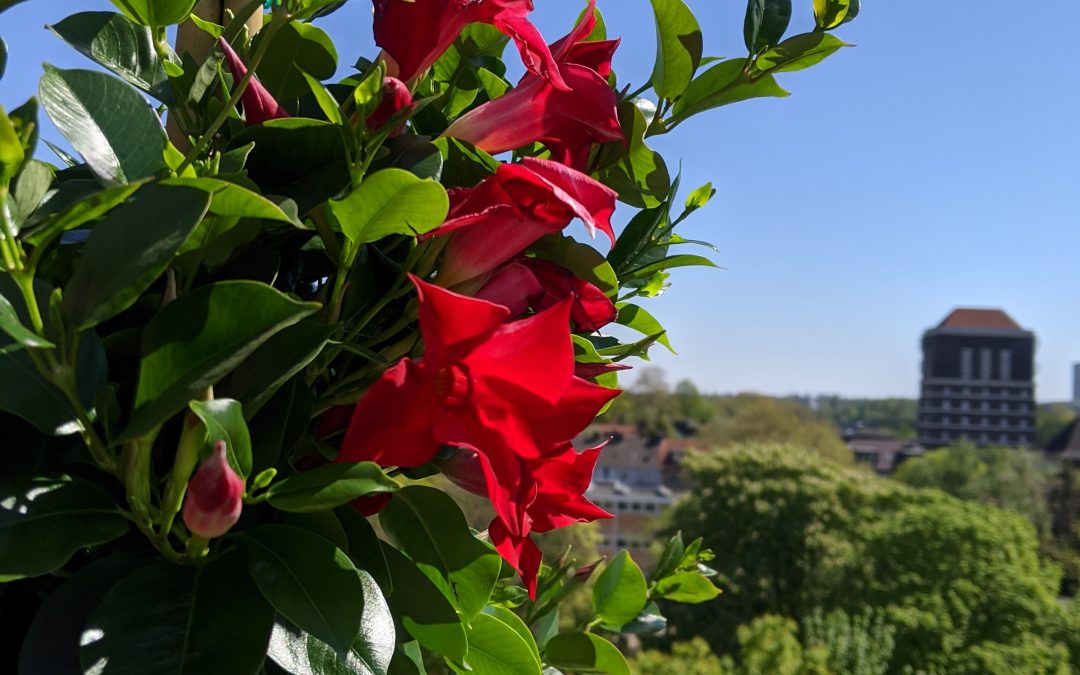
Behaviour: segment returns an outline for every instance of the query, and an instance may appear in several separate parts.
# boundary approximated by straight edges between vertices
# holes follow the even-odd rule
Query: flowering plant
[[[44,68],[39,97],[0,117],[0,432],[5,463],[0,480],[0,577],[6,597],[23,597],[19,667],[24,673],[424,673],[425,663],[478,673],[627,672],[619,636],[663,628],[658,601],[703,602],[717,596],[699,542],[670,541],[647,577],[625,551],[605,562],[543,559],[535,538],[556,529],[612,516],[585,497],[601,447],[576,450],[570,443],[618,394],[617,373],[667,336],[638,301],[661,295],[673,267],[713,264],[702,256],[673,252],[688,244],[674,229],[714,195],[706,184],[677,206],[678,179],[648,143],[698,113],[754,97],[786,95],[773,74],[812,66],[845,45],[828,32],[858,14],[858,0],[814,0],[815,30],[786,39],[791,0],[749,0],[744,32],[749,56],[729,60],[703,59],[700,26],[682,0],[653,0],[658,40],[655,70],[637,87],[619,81],[610,64],[620,41],[609,38],[595,0],[550,44],[530,21],[531,0],[374,0],[374,38],[382,51],[336,82],[336,48],[312,21],[340,5],[327,0],[287,0],[209,17],[191,15],[195,0],[114,0],[120,13],[82,12],[49,28],[109,72]],[[473,531],[449,494],[425,480],[437,473],[490,501],[494,517],[485,531]],[[80,156],[55,148],[59,165],[36,158],[39,104]],[[560,624],[558,605],[594,577],[591,612],[579,625]],[[512,41],[525,74],[512,86],[502,56]],[[180,23],[189,43],[174,50],[165,40],[167,26]],[[591,240],[566,234],[580,220]]]

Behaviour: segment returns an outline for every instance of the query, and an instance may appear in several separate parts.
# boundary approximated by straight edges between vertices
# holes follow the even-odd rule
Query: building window
[[[980,349],[980,380],[991,380],[992,362],[993,353],[992,349],[986,348]]]
[[[1000,364],[1000,379],[1006,381],[1011,380],[1012,353],[1009,349],[1004,349],[999,353]]]
[[[965,347],[961,351],[961,378],[969,380],[973,378],[974,366],[973,367],[974,356],[973,349]]]
[[[622,511],[626,511],[628,508],[628,503],[626,502],[618,502],[617,506],[617,510]]]

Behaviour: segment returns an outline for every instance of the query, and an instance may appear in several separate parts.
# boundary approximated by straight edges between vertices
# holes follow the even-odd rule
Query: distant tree
[[[832,425],[822,421],[810,410],[794,402],[756,395],[740,395],[726,400],[721,405],[722,411],[702,435],[706,441],[720,447],[743,443],[763,443],[784,444],[809,450],[832,461],[845,464],[853,464],[853,455]]]
[[[641,651],[632,662],[633,671],[639,675],[730,675],[731,667],[723,663],[719,657],[714,654],[705,640],[697,637],[689,641],[673,643],[669,652],[653,649]]]
[[[825,462],[809,453],[782,446],[738,446],[689,457],[689,478],[697,487],[671,511],[671,527],[683,530],[684,538],[701,536],[717,556],[712,562],[725,595],[711,604],[666,609],[679,636],[703,635],[718,653],[737,653],[741,644],[738,628],[767,613],[801,622],[818,613],[842,609],[853,617],[873,609],[895,632],[895,646],[888,673],[1057,673],[1068,653],[1060,633],[1066,617],[1057,601],[1058,568],[1039,559],[1036,530],[1024,517],[990,506],[959,500],[940,491],[915,489],[853,469]]]
[[[1038,408],[1036,412],[1036,447],[1045,448],[1067,428],[1076,418],[1076,414],[1071,407],[1063,404],[1056,404],[1051,406]]]
[[[1000,447],[978,448],[969,444],[958,444],[930,452],[923,456],[910,459],[901,464],[893,478],[914,487],[937,488],[962,499],[978,501],[1014,511],[1028,518],[1041,534],[1049,533],[1049,514],[1047,500],[1049,478],[1039,455],[1029,451]]]
[[[894,650],[896,628],[890,624],[882,610],[868,609],[852,616],[840,609],[826,613],[819,608],[802,620],[802,641],[805,649],[817,649],[826,655],[826,665],[830,673],[842,673],[846,675],[885,675],[888,671]]]
[[[836,396],[818,396],[813,400],[814,408],[821,417],[842,429],[857,428],[862,430],[888,433],[904,439],[914,438],[917,419],[918,400],[897,398],[879,399],[849,399]]]
[[[692,423],[699,426],[708,423],[716,414],[716,410],[700,392],[691,380],[683,380],[676,384],[673,396],[676,410],[676,414],[679,420]]]

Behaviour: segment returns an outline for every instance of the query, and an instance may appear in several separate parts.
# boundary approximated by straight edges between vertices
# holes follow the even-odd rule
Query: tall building
[[[1034,356],[1035,333],[1023,329],[1003,311],[995,309],[955,309],[936,327],[926,331],[922,339],[923,358],[921,393],[919,405],[919,440],[924,447],[932,448],[962,441],[983,445],[1034,447],[1035,437]]]
[[[1080,408],[1080,363],[1073,364],[1073,404],[1074,408]]]

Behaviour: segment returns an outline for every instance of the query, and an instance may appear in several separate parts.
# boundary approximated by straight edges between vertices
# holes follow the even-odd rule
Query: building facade
[[[995,309],[956,309],[936,327],[926,331],[922,339],[923,361],[918,423],[920,444],[930,449],[958,442],[968,442],[985,446],[1033,447],[1035,443],[1034,334],[1022,328],[1003,311]]]

